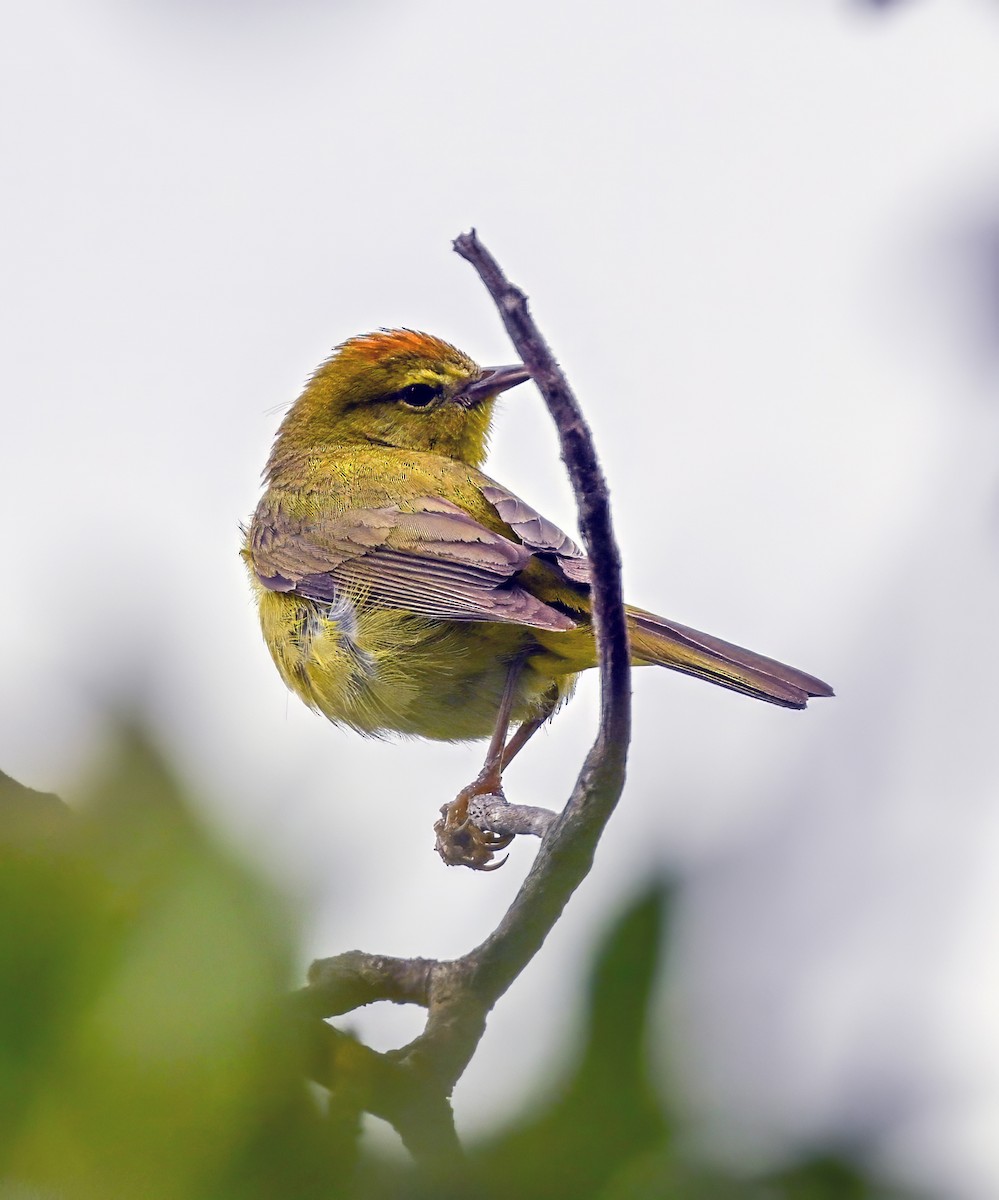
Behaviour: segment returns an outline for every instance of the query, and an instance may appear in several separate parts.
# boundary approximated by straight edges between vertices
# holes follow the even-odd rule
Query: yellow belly
[[[438,621],[395,610],[344,602],[327,606],[289,594],[257,589],[263,637],[285,683],[309,705],[333,721],[370,735],[386,732],[451,741],[484,738],[492,733],[510,662],[524,658],[512,719],[522,722],[548,708],[553,695],[559,703],[571,694],[578,670],[593,665],[593,641],[587,628],[552,635],[506,623]]]

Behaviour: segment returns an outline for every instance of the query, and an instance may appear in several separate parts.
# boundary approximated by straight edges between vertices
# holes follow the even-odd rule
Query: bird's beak
[[[530,373],[521,363],[503,366],[484,368],[479,377],[468,385],[457,398],[464,404],[470,407],[489,399],[526,381],[531,378]]]

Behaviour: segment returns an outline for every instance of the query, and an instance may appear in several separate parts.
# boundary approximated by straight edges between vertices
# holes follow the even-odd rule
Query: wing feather
[[[332,517],[295,515],[279,503],[261,501],[251,529],[250,550],[258,580],[270,590],[293,592],[318,601],[331,601],[341,592],[429,617],[466,621],[505,621],[554,631],[575,628],[575,622],[518,584],[516,577],[532,558],[531,548],[483,526],[462,509],[441,498],[430,496],[405,501],[405,505],[352,509]]]
[[[480,488],[481,493],[496,510],[501,519],[514,531],[524,545],[533,551],[552,557],[568,580],[588,584],[590,580],[590,563],[585,553],[571,537],[517,496],[491,480]]]

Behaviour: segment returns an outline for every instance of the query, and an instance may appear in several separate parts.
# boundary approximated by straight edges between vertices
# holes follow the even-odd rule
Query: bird
[[[576,541],[483,470],[497,397],[531,378],[523,364],[483,368],[446,340],[410,329],[384,329],[345,339],[314,372],[281,421],[263,473],[264,491],[244,535],[242,552],[256,600],[264,640],[283,682],[309,706],[335,723],[366,735],[398,735],[455,742],[490,738],[483,770],[447,811],[448,831],[464,829],[471,797],[502,794],[502,770],[572,693],[580,672],[598,664],[590,607],[590,562]],[[659,665],[788,709],[802,709],[810,698],[832,696],[830,685],[800,670],[630,605],[626,609],[632,664]],[[441,851],[446,860],[490,870],[493,851],[507,843],[500,836],[473,830],[470,850]]]

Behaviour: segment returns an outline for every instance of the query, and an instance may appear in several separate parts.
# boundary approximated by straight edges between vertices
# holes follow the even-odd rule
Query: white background
[[[884,1168],[961,1199],[999,1195],[999,641],[999,447],[992,334],[999,332],[999,9],[980,0],[911,0],[881,12],[841,0],[684,0],[318,3],[39,0],[6,8],[0,55],[0,333],[3,343],[0,767],[32,786],[67,792],[97,755],[108,708],[141,704],[205,802],[209,819],[301,902],[308,935],[302,958],[349,948],[451,956],[492,929],[531,860],[526,841],[496,876],[445,870],[430,850],[435,809],[476,771],[482,748],[367,742],[334,729],[286,695],[261,643],[236,547],[280,411],[336,341],[381,325],[429,329],[489,364],[512,356],[486,295],[449,240],[472,224],[523,287],[589,414],[611,483],[629,593],[635,601],[829,678],[839,696],[796,715],[651,669],[635,676],[636,728],[629,787],[589,878],[542,954],[499,1007],[455,1101],[465,1132],[491,1127],[555,1072],[571,1040],[581,975],[594,937],[644,878],[664,866],[687,879],[672,982],[662,1001],[673,1048],[661,1076],[686,1097],[695,1139],[765,1157],[806,1141],[860,1140]],[[501,406],[489,471],[570,529],[574,518],[550,426],[535,393],[522,387]],[[508,794],[522,802],[561,802],[593,733],[596,693],[593,679],[508,775]],[[417,1031],[414,1012],[359,1013],[355,1027],[383,1047]]]

